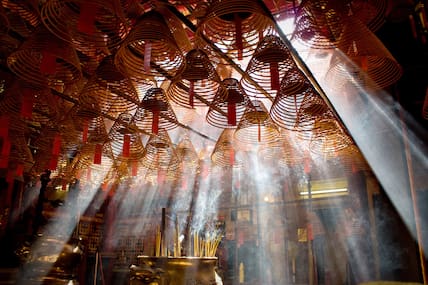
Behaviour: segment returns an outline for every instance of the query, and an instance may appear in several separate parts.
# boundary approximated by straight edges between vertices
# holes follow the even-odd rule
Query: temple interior
[[[426,251],[428,247],[428,86],[427,9],[425,0],[5,0],[0,0],[0,284],[128,285],[281,285],[371,285],[428,284]]]

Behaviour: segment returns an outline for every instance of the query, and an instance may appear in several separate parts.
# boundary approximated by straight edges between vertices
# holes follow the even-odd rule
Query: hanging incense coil
[[[39,4],[37,0],[24,1],[18,0],[2,0],[1,5],[7,10],[9,14],[14,14],[24,20],[26,24],[33,27],[33,28],[38,26],[40,22],[40,17]]]
[[[372,89],[382,89],[398,81],[402,74],[402,69],[400,65],[377,37],[360,21],[354,17],[349,17],[344,27],[344,33],[338,47],[346,56],[349,60],[337,55],[331,58],[330,67],[326,74],[326,79],[329,83],[334,84],[335,89],[346,86],[350,82],[360,87]]]
[[[207,55],[202,49],[192,49],[186,55],[182,69],[172,80],[167,92],[168,97],[174,102],[181,106],[192,108],[196,106],[208,106],[214,98],[220,84],[220,79],[215,69]]]
[[[242,143],[251,144],[268,144],[274,142],[280,135],[279,128],[275,124],[270,117],[268,112],[262,101],[257,100],[253,100],[247,107],[240,121],[234,134],[235,138]]]
[[[165,92],[162,88],[150,88],[145,95],[141,102],[139,107],[135,113],[133,120],[137,127],[149,133],[157,134],[160,129],[170,130],[176,128],[178,125],[176,116],[167,99]]]
[[[313,94],[309,93],[311,96],[305,96],[300,106],[295,126],[295,130],[300,132],[302,134],[306,133],[310,135],[317,127],[316,122],[318,120],[326,118],[334,118],[332,111],[328,107],[325,101],[321,97],[318,93]]]
[[[132,121],[132,115],[129,113],[121,113],[110,129],[108,136],[111,146],[113,154],[116,159],[121,158],[126,158],[132,160],[137,160],[142,158],[144,150],[143,144],[141,140],[141,136],[136,127]]]
[[[191,140],[186,136],[181,140],[180,141],[175,148],[176,153],[178,158],[181,162],[183,166],[184,169],[192,169],[196,168],[199,163],[199,157]]]
[[[273,121],[279,126],[285,129],[290,130],[311,130],[313,125],[313,118],[310,116],[301,117],[301,107],[304,102],[311,102],[313,101],[319,103],[320,98],[318,92],[317,94],[313,87],[308,84],[302,85],[303,89],[298,82],[294,87],[284,85],[285,88],[290,87],[285,93],[280,92],[272,104],[270,111],[270,115]],[[325,105],[312,104],[312,109],[307,109],[314,115],[321,113],[325,111]]]
[[[119,48],[115,56],[115,64],[120,71],[125,74],[138,80],[153,80],[162,81],[166,78],[173,78],[184,59],[182,53],[175,40],[167,24],[159,12],[151,11],[142,15],[134,27]]]
[[[157,135],[151,134],[145,146],[145,149],[142,160],[142,164],[149,169],[160,169],[164,170],[173,169],[177,169],[179,166],[179,160],[174,147],[166,130],[164,129],[160,129]]]
[[[332,117],[317,118],[314,125],[311,138],[309,147],[311,151],[316,154],[321,155],[324,157],[331,157],[336,156],[338,152],[353,144],[351,137],[346,133],[344,129],[340,124],[338,120],[331,116]]]
[[[371,171],[371,169],[367,161],[361,152],[355,144],[352,144],[342,150],[338,151],[337,155],[341,162],[344,169],[347,173],[354,173],[358,171]]]
[[[257,1],[250,1],[236,0],[224,1],[217,0],[212,1],[205,14],[198,25],[197,32],[197,37],[205,38],[214,43],[220,49],[231,58],[240,60],[247,57],[251,56],[258,44],[263,34],[267,34],[273,32],[273,23],[271,19]]]
[[[234,137],[235,129],[226,128],[222,132],[219,137],[212,152],[211,156],[211,160],[214,165],[226,167],[241,167],[244,162],[242,150],[239,149],[239,146]]]
[[[104,1],[100,0],[49,0],[42,6],[41,15],[43,23],[51,32],[64,41],[68,41],[74,45],[76,49],[87,55],[93,56],[100,52],[108,55],[117,48],[128,34],[130,25],[122,14],[123,12],[117,4],[115,0]]]
[[[249,101],[248,96],[243,89],[238,80],[234,78],[227,78],[224,79],[213,100],[206,115],[206,119],[209,124],[215,127],[222,128],[236,128],[238,123],[243,115]]]
[[[81,91],[79,99],[80,108],[85,109],[91,109],[92,106],[96,106],[93,112],[99,112],[115,117],[121,113],[126,112],[133,113],[137,108],[139,104],[139,99],[136,91],[130,78],[125,76],[115,68],[113,61],[113,57],[108,56],[101,62],[92,78],[87,83]]]
[[[265,95],[256,87],[259,86],[268,92],[272,98],[275,98],[280,87],[281,80],[290,69],[295,67],[295,64],[291,54],[285,44],[278,36],[272,35],[268,35],[260,42],[251,59],[246,69],[246,76],[243,76],[241,80],[241,84],[248,95],[252,98],[265,98]]]
[[[345,6],[342,4],[335,1],[323,0],[325,1],[305,1],[298,9],[296,24],[296,27],[293,34],[301,43],[312,48],[319,49],[334,49],[337,44],[341,39],[341,35],[344,33],[343,26],[342,17],[346,16],[345,11]]]
[[[41,27],[36,32],[21,45],[19,49],[14,52],[8,57],[7,62],[8,66],[12,72],[25,81],[39,88],[51,87],[68,85],[78,81],[82,77],[79,60],[75,50],[70,44],[59,39],[50,33],[45,28]]]
[[[377,31],[385,22],[386,13],[388,8],[388,0],[354,0],[349,3],[349,14],[353,15],[357,18],[363,23],[364,23],[367,28],[373,32]]]

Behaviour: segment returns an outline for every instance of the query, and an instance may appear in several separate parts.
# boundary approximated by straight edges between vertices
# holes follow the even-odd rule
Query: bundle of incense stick
[[[217,234],[215,235],[205,234],[205,238],[201,238],[198,232],[193,233],[193,255],[197,257],[214,257],[221,240],[222,236]]]

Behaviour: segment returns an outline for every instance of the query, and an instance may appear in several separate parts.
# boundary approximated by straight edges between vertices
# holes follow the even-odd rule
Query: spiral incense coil
[[[305,97],[300,105],[299,111],[296,123],[295,130],[301,132],[307,132],[312,133],[318,126],[314,123],[321,118],[334,118],[332,111],[328,107],[324,100],[316,93],[316,96],[305,96]]]
[[[324,157],[331,157],[336,156],[338,151],[340,151],[353,144],[352,138],[348,135],[340,124],[337,119],[331,117],[329,118],[322,118],[316,119],[313,130],[309,146],[310,151],[316,154],[321,155]]]
[[[22,19],[29,25],[33,28],[39,26],[40,20],[39,1],[35,0],[24,1],[20,0],[1,0],[1,4],[10,14],[14,14],[18,16]]]
[[[73,44],[76,48],[84,54],[92,56],[99,51],[107,55],[121,44],[129,32],[129,24],[122,14],[123,12],[119,10],[115,0],[104,1],[100,0],[49,0],[42,6],[41,13],[43,24],[54,34],[58,37]]]
[[[235,129],[226,128],[222,132],[219,137],[212,152],[211,156],[211,160],[214,165],[226,167],[241,167],[244,161],[242,155],[242,151],[237,147],[238,145],[235,140],[234,135]]]
[[[139,100],[138,95],[130,79],[117,70],[114,65],[112,56],[108,56],[101,62],[92,78],[87,83],[80,93],[79,102],[81,109],[89,109],[93,106],[97,106],[96,111],[115,117],[121,113],[126,112],[133,113],[137,108],[139,104]]]
[[[141,102],[139,107],[135,113],[133,120],[137,127],[147,132],[156,134],[161,129],[170,130],[178,127],[176,115],[171,107],[163,89],[161,88],[150,88],[145,95]]]
[[[315,49],[334,49],[337,44],[341,39],[341,35],[343,34],[343,28],[342,17],[347,16],[344,14],[346,7],[342,4],[338,3],[338,1],[325,0],[321,1],[314,1],[305,1],[298,9],[296,24],[296,27],[293,34],[302,44]]]
[[[178,157],[178,158],[184,166],[184,168],[195,168],[199,163],[199,157],[192,142],[191,141],[188,137],[185,137],[179,142],[175,148],[176,153]]]
[[[371,171],[371,169],[367,161],[361,152],[355,144],[352,144],[347,147],[339,151],[338,150],[337,156],[341,162],[342,165],[346,173],[354,173],[358,171]]]
[[[179,166],[179,160],[174,147],[166,130],[164,129],[160,129],[158,135],[151,134],[145,146],[145,149],[142,160],[142,164],[149,169],[162,169],[160,170],[177,169]]]
[[[234,78],[228,78],[224,79],[213,100],[206,115],[206,119],[209,124],[215,127],[222,128],[236,128],[246,108],[249,101],[248,96],[243,89],[238,80]]]
[[[149,80],[162,81],[166,78],[173,77],[183,62],[184,58],[167,24],[161,15],[155,11],[151,11],[142,15],[134,27],[119,48],[115,56],[115,64],[120,71],[125,74],[138,80]]]
[[[74,83],[81,79],[82,75],[80,67],[80,63],[75,49],[68,43],[59,39],[44,28],[39,26],[39,30],[30,36],[16,51],[9,55],[7,62],[9,69],[19,77],[25,81],[39,88],[62,86]]]
[[[250,1],[236,0],[224,1],[216,0],[212,1],[205,14],[198,25],[197,32],[197,37],[201,38],[205,38],[212,42],[220,49],[231,58],[240,60],[247,57],[251,56],[264,34],[272,33],[273,29],[273,22],[257,1]]]
[[[329,70],[327,71],[325,79],[336,84],[335,88],[345,86],[349,81],[360,87],[374,89],[383,89],[391,85],[399,80],[402,74],[402,69],[400,65],[373,32],[372,32],[360,21],[354,17],[349,17],[344,27],[344,33],[338,47],[346,56],[350,60],[344,60],[338,56],[332,57]]]
[[[177,104],[184,107],[192,108],[196,106],[208,106],[214,98],[220,84],[220,79],[215,69],[207,55],[202,49],[193,49],[186,54],[184,65],[173,79],[168,89],[167,94],[168,98]]]
[[[235,138],[242,143],[251,144],[268,144],[274,142],[280,135],[279,129],[272,120],[267,110],[262,101],[257,100],[253,100],[247,107],[240,121],[234,134]]]
[[[132,119],[132,115],[129,113],[121,113],[110,129],[108,136],[109,142],[110,142],[113,154],[116,159],[123,157],[132,160],[137,160],[142,158],[144,150],[144,146],[141,140],[140,133],[136,129],[135,125],[133,125]]]
[[[352,14],[361,21],[361,22],[365,24],[370,31],[375,32],[385,23],[385,19],[388,7],[388,0],[354,0],[349,2],[349,8],[350,12],[347,14]],[[335,1],[341,1],[337,0]]]
[[[315,101],[315,102],[319,103],[319,94],[308,84],[306,84],[304,89],[297,88],[295,92],[285,93],[279,93],[272,105],[270,111],[270,115],[273,121],[279,126],[288,130],[311,130],[313,125],[313,118],[310,116],[302,116],[301,109],[302,103],[305,107],[307,102]],[[320,105],[320,108],[317,108],[318,104],[312,106],[311,112],[315,115],[324,111],[326,111],[324,105]]]
[[[265,96],[256,86],[256,84],[265,90],[274,98],[280,88],[281,79],[288,73],[286,72],[296,66],[290,52],[281,39],[274,35],[268,35],[260,42],[251,59],[246,69],[247,76],[243,76],[241,80],[241,84],[250,98],[265,98]]]

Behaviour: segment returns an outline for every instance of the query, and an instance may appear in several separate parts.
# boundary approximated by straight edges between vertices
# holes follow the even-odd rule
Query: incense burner
[[[132,265],[130,268],[130,285],[212,285],[216,285],[215,274],[215,270],[217,263],[217,257],[165,257],[143,256],[138,256],[138,265]]]

